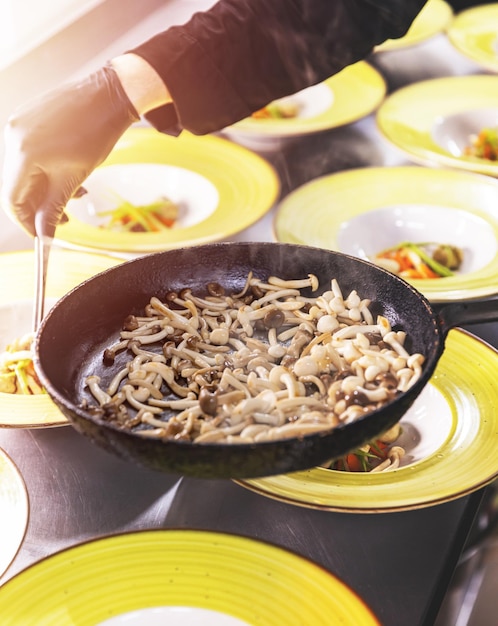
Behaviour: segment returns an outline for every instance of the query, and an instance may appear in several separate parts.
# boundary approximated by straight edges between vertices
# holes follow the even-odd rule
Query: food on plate
[[[470,138],[470,144],[464,148],[464,155],[494,161],[498,160],[498,127],[492,128],[484,128],[476,135],[472,135]]]
[[[33,332],[15,340],[7,346],[5,351],[0,354],[0,392],[5,393],[30,395],[46,393],[41,384],[38,378],[34,368],[32,357],[31,347],[34,337]]]
[[[398,445],[394,445],[396,441],[400,436],[402,431],[402,426],[398,423],[373,441],[343,457],[332,462],[324,464],[323,467],[334,470],[356,472],[368,472],[373,473],[386,471],[398,468],[401,460],[405,454],[404,448]]]
[[[379,314],[375,320],[369,308],[370,300],[361,298],[355,290],[344,296],[337,280],[332,278],[321,295],[314,295],[320,287],[316,276],[286,280],[273,276],[264,281],[249,273],[241,293],[229,293],[217,282],[206,285],[206,295],[195,295],[190,288],[164,294],[162,299],[152,296],[142,315],[130,315],[125,319],[117,341],[103,351],[103,372],[85,377],[89,395],[81,401],[82,408],[122,429],[132,430],[146,437],[194,441],[198,443],[248,443],[296,437],[331,429],[339,424],[351,422],[378,408],[412,386],[421,376],[425,356],[407,351],[406,331],[392,329],[389,320]]]
[[[296,101],[286,100],[279,100],[270,103],[255,112],[250,116],[255,119],[289,119],[297,117],[299,115],[300,107]]]
[[[110,218],[104,227],[113,231],[124,232],[158,232],[173,227],[178,217],[179,210],[179,206],[166,197],[162,197],[151,203],[143,205],[136,205],[126,200],[122,200],[118,206],[108,211],[102,211],[97,214],[100,216],[109,216]]]
[[[374,263],[404,278],[423,279],[439,278],[452,276],[456,270],[460,268],[463,261],[463,252],[461,248],[453,245],[428,242],[422,243],[404,242],[380,252],[373,259]]]

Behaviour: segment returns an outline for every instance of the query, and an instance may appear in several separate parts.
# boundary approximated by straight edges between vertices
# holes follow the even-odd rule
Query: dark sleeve
[[[174,103],[151,111],[146,117],[160,131],[176,135],[184,128],[195,134],[203,134],[219,130],[245,117],[273,100],[322,81],[349,65],[362,59],[370,53],[374,46],[389,38],[397,38],[404,35],[427,0],[220,0],[207,11],[195,13],[185,25],[171,27],[130,51],[142,57],[152,65],[168,87]]]

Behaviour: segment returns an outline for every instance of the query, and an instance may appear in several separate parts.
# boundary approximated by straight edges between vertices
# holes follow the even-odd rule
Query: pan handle
[[[444,336],[446,336],[450,329],[458,326],[489,322],[498,321],[498,299],[489,299],[487,300],[472,301],[448,304],[434,310],[436,310],[440,325]]]

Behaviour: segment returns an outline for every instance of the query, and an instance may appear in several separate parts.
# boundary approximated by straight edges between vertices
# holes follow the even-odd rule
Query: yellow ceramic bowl
[[[111,252],[142,254],[221,240],[248,228],[273,207],[280,191],[280,182],[275,171],[266,160],[252,152],[227,140],[214,136],[195,136],[185,132],[178,137],[172,137],[158,132],[154,129],[135,127],[128,130],[118,142],[104,163],[88,177],[88,194],[69,202],[67,208],[69,221],[58,228],[57,237],[61,245]],[[123,198],[134,204],[147,204],[157,200],[162,195],[180,205],[180,218],[172,227],[156,232],[127,232],[113,231],[96,223],[93,213],[101,207],[108,209],[107,201],[115,199],[115,209]]]
[[[372,513],[409,510],[432,506],[464,496],[492,482],[498,475],[498,423],[496,379],[498,352],[468,333],[454,329],[448,335],[445,350],[429,384],[400,423],[413,439],[401,468],[379,473],[344,472],[320,468],[290,474],[239,482],[244,486],[263,495],[297,505],[326,510]]]
[[[427,168],[415,166],[373,167],[353,169],[315,179],[286,196],[280,204],[274,218],[274,233],[277,240],[287,243],[312,245],[371,260],[381,251],[406,241],[417,243],[430,241],[442,244],[453,244],[463,250],[464,259],[461,269],[452,276],[438,279],[414,279],[409,281],[431,301],[440,302],[489,296],[498,293],[498,182],[492,178],[455,170]]]
[[[355,626],[379,626],[377,619],[358,596],[328,571],[308,560],[274,545],[241,536],[198,530],[173,530],[144,531],[113,536],[81,544],[56,554],[33,565],[8,581],[0,590],[2,626],[119,626],[157,625],[161,624],[189,626],[331,626],[335,624]]]
[[[306,89],[284,99],[298,105],[299,111],[296,117],[286,118],[256,119],[250,116],[223,131],[229,136],[248,145],[264,147],[265,143],[271,145],[280,139],[301,137],[310,134],[324,131],[357,121],[376,110],[384,98],[386,91],[386,83],[381,74],[369,64],[362,60],[344,69],[322,83]]]
[[[447,32],[450,41],[458,51],[482,67],[498,73],[498,3],[472,7],[457,14],[451,23]]]
[[[494,75],[476,74],[464,76],[453,76],[422,81],[399,89],[391,94],[378,109],[376,118],[379,129],[386,139],[416,162],[425,165],[442,166],[476,172],[496,177],[498,173],[498,162],[466,155],[464,151],[465,147],[471,145],[473,135],[485,128],[498,126],[498,77]]]
[[[444,31],[451,22],[453,15],[453,10],[451,6],[443,0],[429,0],[415,19],[405,35],[397,39],[390,39],[376,47],[375,51],[380,52],[389,51],[416,45]]]

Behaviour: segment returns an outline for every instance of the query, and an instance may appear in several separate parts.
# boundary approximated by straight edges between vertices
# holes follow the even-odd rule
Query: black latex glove
[[[52,235],[63,214],[67,202],[79,189],[84,180],[108,155],[125,130],[140,117],[126,95],[114,70],[108,65],[83,79],[69,83],[47,93],[18,109],[10,118],[5,129],[5,150],[2,189],[2,200],[5,210],[21,224],[31,235],[35,235],[35,215],[39,210],[45,213],[46,235]]]

